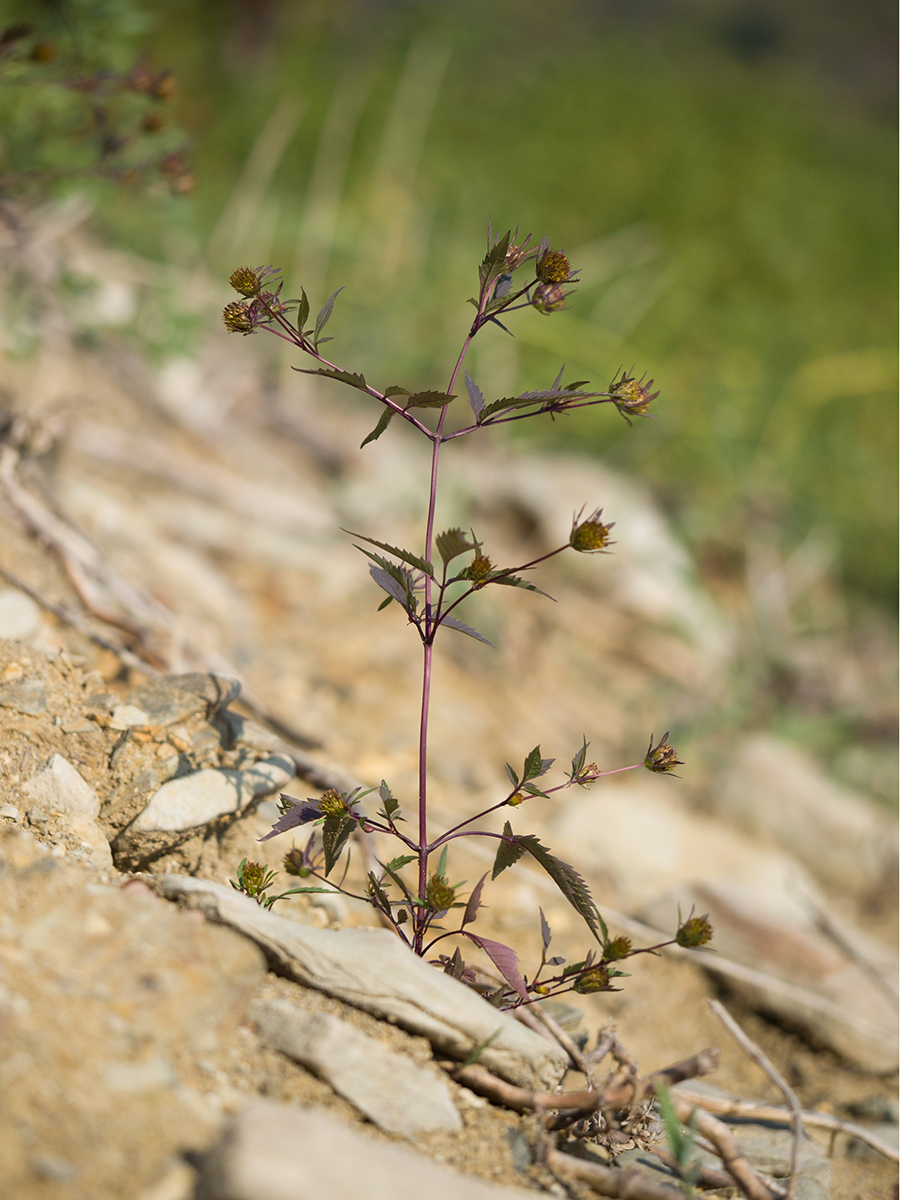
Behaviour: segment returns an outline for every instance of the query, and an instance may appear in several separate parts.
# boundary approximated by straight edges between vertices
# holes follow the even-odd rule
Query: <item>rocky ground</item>
[[[105,252],[79,232],[79,212],[64,208],[5,229],[4,441],[0,453],[0,872],[0,1195],[185,1200],[189,1197],[350,1196],[361,1175],[371,1195],[480,1195],[426,1161],[434,1159],[515,1194],[544,1190],[580,1196],[587,1185],[537,1164],[535,1120],[480,1095],[435,1066],[479,1040],[455,992],[442,1033],[409,1014],[426,1006],[417,979],[393,1009],[373,1003],[387,987],[316,976],[333,938],[376,923],[367,905],[334,893],[287,897],[272,916],[226,886],[245,856],[279,869],[291,835],[265,841],[280,790],[297,796],[386,779],[403,806],[414,793],[418,654],[396,607],[376,614],[378,597],[342,526],[397,544],[416,544],[426,461],[401,430],[358,453],[373,420],[326,383],[320,390],[254,358],[255,342],[204,331],[195,354],[148,363],[120,329],[166,321],[171,294],[198,329],[213,330],[220,294],[206,279]],[[710,1014],[705,999],[717,995],[773,1060],[806,1108],[862,1124],[896,1151],[896,825],[885,794],[894,699],[890,642],[878,623],[848,627],[833,590],[809,556],[780,564],[764,546],[748,554],[749,587],[719,569],[700,576],[649,494],[595,463],[452,445],[441,522],[474,527],[497,562],[531,559],[567,536],[574,511],[602,504],[618,540],[610,558],[563,557],[538,580],[560,603],[521,593],[479,594],[467,618],[497,645],[493,650],[449,633],[438,649],[431,764],[434,825],[448,825],[498,799],[505,761],[517,762],[536,744],[566,765],[585,735],[603,769],[642,760],[650,734],[670,730],[685,764],[680,781],[636,771],[515,810],[513,823],[580,867],[614,931],[649,940],[695,906],[714,922],[716,954],[637,959],[621,993],[577,997],[555,1017],[592,1044],[609,1021],[644,1073],[719,1046],[721,1066],[706,1082],[728,1095],[783,1105],[781,1095]],[[553,951],[575,959],[588,947],[580,921],[545,876],[521,864],[494,883],[479,931],[513,945],[529,974],[540,946],[538,905],[554,930]],[[827,771],[817,754],[754,721],[753,660],[775,656],[799,701],[849,712],[871,735]],[[813,1128],[796,1197],[895,1195],[896,1163],[856,1136]],[[513,1021],[508,1057],[488,1065],[514,1084],[553,1087],[566,1056]],[[741,1131],[755,1164],[775,1177],[786,1174],[788,1135],[755,1125]],[[462,844],[450,874],[474,882],[491,864],[477,842]],[[377,958],[387,933],[361,935],[377,981],[400,970]],[[641,1144],[595,1145],[598,1157],[641,1158]],[[362,855],[355,855],[347,884],[361,886]],[[207,881],[210,892],[185,892],[177,880]]]

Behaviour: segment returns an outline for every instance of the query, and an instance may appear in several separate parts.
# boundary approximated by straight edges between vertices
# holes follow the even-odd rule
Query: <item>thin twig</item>
[[[700,1167],[696,1177],[696,1184],[702,1187],[721,1189],[733,1187],[733,1179],[726,1173],[707,1167]],[[660,1147],[655,1146],[649,1148],[648,1152],[659,1158],[661,1162],[675,1172],[679,1172],[679,1164],[673,1155]]]
[[[671,1091],[671,1099],[677,1118],[682,1124],[689,1126],[696,1111],[696,1129],[711,1142],[731,1178],[750,1200],[772,1200],[785,1194],[781,1188],[773,1189],[753,1170],[728,1126],[705,1111],[699,1111],[677,1091]]]
[[[761,1122],[768,1122],[789,1125],[793,1119],[793,1114],[787,1110],[777,1107],[723,1097],[716,1097],[690,1091],[686,1089],[679,1089],[679,1094],[693,1105],[719,1115],[743,1117]],[[865,1127],[842,1119],[832,1114],[803,1110],[802,1115],[805,1127],[823,1129],[834,1135],[841,1133],[860,1139],[892,1161],[900,1161],[900,1154]]]
[[[599,1195],[627,1200],[683,1200],[684,1194],[681,1188],[652,1180],[638,1168],[616,1168],[593,1162],[551,1148],[546,1154],[547,1166],[563,1175],[576,1178],[586,1183]]]
[[[796,1095],[782,1075],[762,1050],[745,1032],[718,1000],[707,1000],[709,1009],[748,1056],[751,1060],[755,1062],[782,1094],[792,1113],[793,1142],[791,1156],[790,1171],[787,1183],[787,1200],[791,1200],[799,1165],[801,1147],[804,1136],[802,1111]]]
[[[590,1066],[579,1047],[554,1019],[540,1004],[536,1004],[530,1011],[532,1016],[539,1022],[543,1024],[553,1037],[568,1054],[572,1066],[589,1077],[590,1071]],[[515,1013],[526,1010],[516,1008]]]

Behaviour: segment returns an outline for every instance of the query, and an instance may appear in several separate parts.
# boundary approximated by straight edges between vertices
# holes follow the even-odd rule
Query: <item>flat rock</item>
[[[534,1191],[489,1185],[474,1177],[457,1174],[407,1147],[380,1143],[316,1110],[284,1106],[268,1101],[252,1101],[231,1120],[218,1144],[200,1163],[199,1200],[409,1200],[533,1200]]]
[[[462,1120],[454,1104],[450,1089],[444,1077],[356,1029],[347,1022],[327,1013],[307,1011],[285,1000],[256,1001],[248,1012],[263,1042],[308,1068],[325,1080],[367,1118],[388,1132],[408,1136],[435,1130],[458,1130],[462,1128]]]
[[[95,819],[99,811],[99,799],[94,791],[67,759],[58,754],[53,754],[47,767],[35,775],[23,785],[22,790],[31,798],[50,811],[70,816],[80,815]]]
[[[28,640],[38,632],[41,622],[40,607],[28,596],[15,588],[7,588],[0,591],[0,638],[15,640]]]
[[[198,879],[167,874],[153,877],[153,886],[168,899],[182,900],[203,912],[209,918],[242,932],[260,946],[277,972],[427,1038],[440,1052],[461,1060],[492,1038],[482,1051],[480,1061],[496,1074],[520,1086],[555,1089],[567,1066],[567,1057],[563,1050],[492,1006],[473,991],[415,956],[392,932],[378,929],[323,930],[304,927],[266,910],[233,889]]]
[[[767,734],[754,734],[741,741],[728,756],[728,768],[712,794],[717,811],[745,829],[771,837],[803,863],[822,883],[851,892],[863,892],[897,870],[897,821],[867,797],[839,785],[825,773],[816,761],[798,746]]]
[[[36,715],[45,711],[47,706],[46,690],[42,681],[34,678],[20,682],[0,685],[0,707],[8,708],[29,715]]]
[[[152,724],[166,726],[182,722],[196,713],[206,710],[216,711],[227,706],[240,692],[239,682],[226,676],[204,673],[161,676],[150,680],[129,691],[126,698],[127,702],[144,710],[148,715]]]
[[[285,786],[294,775],[294,763],[285,756],[275,756],[243,770],[233,770],[206,768],[164,783],[156,792],[130,828],[132,833],[176,832],[201,826],[220,816],[238,811],[256,797],[270,794]]]
[[[150,716],[142,709],[130,704],[116,706],[113,710],[109,725],[111,729],[119,731],[150,725]]]

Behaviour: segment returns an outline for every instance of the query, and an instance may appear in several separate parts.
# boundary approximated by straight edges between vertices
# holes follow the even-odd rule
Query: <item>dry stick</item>
[[[708,1000],[708,1007],[713,1014],[723,1025],[732,1037],[751,1059],[755,1062],[782,1094],[792,1113],[793,1140],[789,1175],[787,1185],[787,1200],[791,1200],[798,1169],[801,1145],[804,1135],[802,1112],[796,1095],[784,1078],[757,1044],[750,1038],[719,1001]]]
[[[549,1167],[563,1175],[571,1176],[584,1182],[600,1195],[625,1200],[683,1200],[684,1194],[681,1188],[654,1181],[636,1167],[622,1169],[588,1161],[551,1148],[546,1155],[546,1162]]]
[[[536,1004],[530,1010],[531,1014],[549,1030],[553,1037],[568,1054],[572,1065],[587,1076],[590,1083],[590,1065],[581,1050],[575,1042],[540,1004]]]
[[[745,1101],[716,1097],[680,1089],[679,1094],[692,1104],[707,1111],[723,1116],[737,1116],[759,1121],[790,1125],[794,1114],[782,1108]],[[891,1160],[900,1161],[898,1151],[885,1143],[867,1128],[840,1118],[832,1114],[803,1110],[802,1116],[805,1127],[823,1129],[834,1134],[843,1133],[863,1141]]]
[[[707,1167],[701,1167],[696,1177],[696,1183],[703,1187],[720,1189],[733,1187],[733,1178],[726,1173]],[[680,1169],[680,1165],[672,1154],[661,1148],[655,1146],[649,1148],[649,1152],[659,1159],[665,1165],[677,1173]]]
[[[671,1099],[677,1118],[682,1124],[689,1126],[696,1111],[696,1130],[713,1144],[716,1153],[721,1159],[729,1175],[750,1200],[771,1200],[784,1194],[780,1187],[770,1188],[751,1167],[728,1126],[705,1111],[699,1111],[678,1092],[672,1091]]]

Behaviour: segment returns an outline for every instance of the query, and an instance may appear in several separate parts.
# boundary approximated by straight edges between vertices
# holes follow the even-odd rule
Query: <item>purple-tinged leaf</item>
[[[514,788],[519,788],[519,780],[518,776],[509,763],[505,763],[505,769],[508,777]]]
[[[463,622],[452,616],[444,616],[441,620],[441,625],[451,628],[467,635],[481,642],[486,645],[493,647],[493,644],[474,629]]]
[[[285,794],[281,794],[281,800],[291,805],[274,824],[270,832],[257,840],[263,842],[281,833],[319,819],[323,815],[316,800],[310,799],[303,802]]]
[[[541,926],[543,949],[545,955],[552,939],[552,932],[542,908],[539,907]]]
[[[481,948],[490,958],[500,973],[513,990],[526,1001],[529,997],[526,984],[518,969],[518,958],[514,951],[509,947],[503,944],[466,931],[464,935]]]
[[[526,850],[535,858],[550,876],[567,900],[583,918],[601,945],[605,940],[601,933],[597,923],[603,924],[586,883],[574,867],[553,855],[547,848],[543,846],[535,835],[521,835],[515,840],[522,850]]]
[[[477,385],[472,379],[467,370],[465,370],[465,385],[467,390],[470,406],[476,419],[476,421],[485,405],[485,400],[483,394]]]
[[[406,589],[390,575],[387,571],[370,564],[369,569],[371,576],[378,586],[388,593],[390,597],[395,598],[406,610],[408,607],[408,595]]]
[[[437,391],[424,391],[410,395],[404,407],[407,411],[412,408],[443,408],[457,397],[453,395]]]
[[[504,823],[503,838],[499,843],[491,875],[492,880],[497,878],[500,873],[518,861],[524,852],[524,848],[516,839],[509,822]]]
[[[462,927],[474,921],[477,913],[481,905],[481,895],[487,876],[486,872],[475,886],[469,896],[462,921]]]
[[[556,956],[547,960],[548,965],[553,966],[557,966],[565,964],[566,960],[563,956]]]
[[[318,375],[337,380],[362,391],[368,391],[367,382],[362,374],[329,368],[310,369],[298,368],[291,368],[299,372]]]

